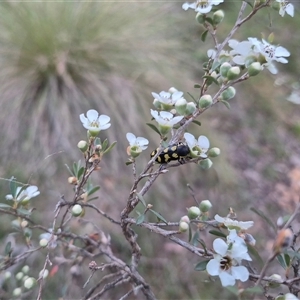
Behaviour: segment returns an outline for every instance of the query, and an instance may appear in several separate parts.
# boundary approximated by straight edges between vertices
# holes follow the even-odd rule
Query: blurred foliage
[[[194,20],[195,13],[182,11],[180,3],[138,3],[46,2],[38,3],[0,2],[0,48],[1,140],[1,174],[8,179],[12,176],[39,186],[43,194],[37,201],[36,221],[50,225],[55,203],[61,194],[71,195],[71,188],[66,187],[68,174],[63,165],[79,159],[80,153],[76,146],[78,141],[85,138],[86,133],[79,121],[79,115],[92,108],[112,117],[112,128],[102,134],[111,141],[118,140],[116,148],[104,159],[99,177],[94,179],[101,185],[97,206],[116,218],[124,206],[132,178],[130,166],[125,167],[127,141],[125,135],[127,131],[150,139],[149,155],[159,142],[159,137],[149,130],[144,123],[151,121],[149,110],[152,106],[152,91],[159,92],[173,86],[180,90],[192,92],[193,84],[201,80],[202,66],[206,59],[206,50],[212,46],[201,43],[200,36],[203,30]],[[293,30],[300,27],[300,18],[280,17],[271,8],[268,15],[260,13],[234,37],[242,40],[249,36],[260,38],[260,32],[267,36],[274,31],[275,43],[279,42],[291,52],[288,65],[281,65],[279,75],[264,74],[239,85],[236,99],[232,100],[230,112],[223,106],[213,107],[201,117],[202,126],[192,125],[191,132],[196,135],[205,134],[210,138],[212,146],[221,147],[222,154],[210,171],[204,171],[192,164],[173,169],[157,181],[146,198],[168,221],[177,221],[194,201],[186,184],[191,185],[198,200],[210,199],[219,215],[226,215],[229,206],[234,207],[241,219],[247,220],[255,218],[248,208],[254,205],[267,213],[275,220],[281,215],[290,213],[297,189],[290,189],[294,171],[300,168],[299,125],[299,107],[285,100],[299,79],[299,52],[300,36]],[[141,271],[153,286],[158,298],[171,299],[209,299],[218,297],[217,283],[207,285],[207,274],[193,271],[193,264],[199,263],[196,258],[161,238],[138,230],[140,244],[143,250]],[[45,299],[57,298],[68,292],[62,280],[69,269],[64,266],[49,282],[45,289]],[[113,248],[124,260],[129,259],[128,246],[110,224],[106,222],[100,224],[112,235]],[[225,0],[226,16],[220,32],[220,39],[228,33],[234,20],[239,5]],[[267,228],[254,233],[261,251],[266,249],[266,243],[260,247],[260,240],[272,239]],[[7,219],[0,220],[2,237],[9,229]],[[90,227],[74,223],[74,230],[89,233]],[[142,167],[149,157],[138,157],[138,169]],[[7,184],[4,180],[1,184],[2,200],[7,191]],[[224,299],[232,299],[232,294],[221,291]],[[268,227],[258,219],[256,228]],[[87,214],[86,219],[93,220],[93,214]],[[34,262],[43,261],[41,256]],[[203,239],[211,238],[203,234]]]

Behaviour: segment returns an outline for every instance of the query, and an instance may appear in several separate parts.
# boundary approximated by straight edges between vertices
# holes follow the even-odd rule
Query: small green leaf
[[[108,139],[105,139],[102,144],[102,151],[105,151],[108,145]]]
[[[197,101],[193,96],[193,95],[188,92],[187,93],[192,99],[196,104],[197,102]]]
[[[26,227],[24,230],[24,236],[27,238],[31,238],[32,236],[32,230]]]
[[[132,161],[128,161],[124,164],[127,166],[133,163]]]
[[[10,256],[10,255],[12,252],[12,245],[10,241],[6,244],[5,249],[5,251],[4,252],[5,256]]]
[[[219,101],[224,104],[228,109],[230,109],[230,105],[229,102],[228,102],[224,100]]]
[[[83,174],[84,172],[84,167],[81,167],[78,171],[76,178],[79,180]]]
[[[213,235],[220,236],[218,237],[226,238],[227,237],[223,232],[215,230],[210,230],[209,233]]]
[[[188,241],[191,242],[192,236],[192,229],[189,223],[189,234]]]
[[[201,88],[201,85],[199,84],[194,84],[194,88]]]
[[[252,206],[251,210],[258,215],[268,223],[274,230],[276,233],[276,227],[270,219],[260,210],[253,207]]]
[[[92,195],[93,194],[100,189],[100,186],[96,186],[88,190],[88,196]]]
[[[243,0],[250,6],[253,10],[253,6],[251,2],[252,1],[247,0]]]
[[[275,258],[277,258],[280,264],[283,268],[284,269],[288,268],[287,267],[286,263],[282,255],[280,254]]]
[[[159,213],[151,209],[149,210],[160,220],[166,224],[168,223],[164,217]]]
[[[222,63],[218,61],[214,61],[212,65],[211,70],[212,71],[216,70],[221,64]]]
[[[245,293],[258,294],[262,294],[263,292],[262,288],[259,286],[254,286],[252,287],[251,287],[244,289],[245,290],[241,293]]]
[[[283,254],[285,261],[285,262],[288,268],[290,266],[290,262],[291,260],[290,256],[286,253]]]
[[[205,271],[206,269],[207,263],[208,265],[209,260],[204,260],[206,261],[202,261],[198,263],[197,263],[194,269],[196,271]]]
[[[201,41],[204,42],[205,42],[208,32],[208,30],[204,31],[201,35]]]
[[[3,203],[0,203],[0,208],[11,208],[11,206],[7,204]]]
[[[153,130],[161,136],[161,134],[158,128],[154,125],[150,123],[146,123],[146,125],[147,125]]]
[[[265,263],[264,262],[256,249],[256,248],[248,244],[247,246],[248,248],[249,253],[254,257],[256,258],[256,262],[257,260],[261,266]]]
[[[199,242],[198,240],[199,238],[199,231],[196,231],[191,240],[191,244],[194,246],[197,246]]]
[[[73,174],[73,173],[67,164],[65,164],[66,167],[70,174],[70,175],[75,176],[75,174]]]
[[[86,201],[90,202],[94,200],[97,200],[99,198],[97,197],[94,197],[90,198]]]
[[[78,166],[76,162],[74,162],[73,165],[73,173],[76,178],[78,171]]]
[[[216,78],[212,76],[206,75],[202,77],[208,80],[207,81],[206,83],[209,85],[211,85],[213,83],[217,84],[218,86],[219,84]]]
[[[13,176],[12,176],[9,182],[9,187],[11,195],[15,198],[16,198],[16,196],[17,184],[15,180],[17,179]]]
[[[142,214],[136,219],[136,225],[139,225],[144,222],[145,218],[145,216],[146,215]]]
[[[97,145],[101,145],[101,139],[98,137],[97,136],[94,142],[94,145],[97,146]]]
[[[102,153],[105,154],[112,150],[116,144],[118,142],[115,141]]]
[[[197,121],[198,120],[193,120],[192,123],[197,124],[199,126],[201,126],[201,122]]]
[[[138,193],[137,192],[137,196],[141,203],[146,207],[146,203],[142,195]]]

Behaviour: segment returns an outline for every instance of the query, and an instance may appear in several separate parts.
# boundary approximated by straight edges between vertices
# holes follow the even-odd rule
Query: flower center
[[[221,269],[225,271],[229,270],[232,266],[232,260],[229,256],[226,256],[222,257],[222,258],[220,262],[220,265]]]
[[[209,4],[209,2],[208,4],[209,0],[198,0],[196,6],[197,7],[206,8]]]
[[[97,127],[98,129],[99,125],[99,122],[95,120],[91,122],[90,121],[90,126],[93,127]]]
[[[269,45],[268,45],[264,47],[264,52],[269,58],[273,58],[275,53],[275,48],[273,46]]]

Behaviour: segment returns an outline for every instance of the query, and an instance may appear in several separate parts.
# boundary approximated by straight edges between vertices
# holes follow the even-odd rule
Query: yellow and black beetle
[[[155,161],[161,164],[165,164],[171,161],[179,160],[177,161],[182,162],[183,162],[184,158],[188,156],[190,152],[189,147],[185,144],[181,142],[180,143],[171,145],[164,149],[162,151],[158,156]],[[155,156],[159,148],[158,148],[151,153],[151,158]]]

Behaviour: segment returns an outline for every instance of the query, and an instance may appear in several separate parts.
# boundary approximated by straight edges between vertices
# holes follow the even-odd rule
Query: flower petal
[[[102,125],[109,123],[110,121],[110,117],[106,115],[100,115],[99,117],[99,121],[100,125],[104,124]]]
[[[96,110],[92,109],[88,111],[87,112],[87,119],[91,121],[93,121],[98,120],[98,118],[99,114]]]
[[[232,275],[225,271],[221,271],[223,272],[220,272],[219,276],[221,281],[222,286],[233,286],[235,283],[235,279]]]
[[[249,278],[249,273],[248,269],[244,266],[236,266],[231,268],[231,272],[235,279],[241,280],[243,282],[247,281]]]
[[[224,256],[226,253],[228,249],[228,245],[225,242],[225,241],[219,238],[215,239],[213,243],[213,247],[216,253],[221,254],[219,255]]]
[[[219,261],[215,259],[211,259],[208,263],[206,267],[207,272],[212,276],[216,276],[219,275],[220,263]]]
[[[133,134],[129,132],[129,133],[126,134],[126,137],[130,145],[131,146],[135,145],[136,140],[136,136]]]
[[[199,136],[198,140],[198,144],[202,150],[207,149],[209,149],[210,144],[209,140],[206,136],[200,135],[202,136]]]

